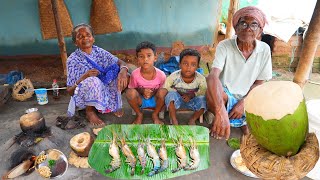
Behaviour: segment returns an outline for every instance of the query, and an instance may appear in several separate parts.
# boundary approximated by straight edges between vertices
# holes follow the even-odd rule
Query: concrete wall
[[[171,47],[172,42],[179,40],[183,41],[188,46],[196,46],[212,44],[213,36],[218,9],[218,1],[214,0],[138,0],[115,0],[122,24],[123,30],[122,32],[96,36],[96,45],[108,50],[119,50],[134,49],[137,44],[142,41],[147,40],[154,42],[159,47]],[[57,39],[49,40],[43,40],[41,36],[38,7],[38,0],[1,0],[0,13],[0,56],[31,55],[50,55],[59,54],[59,50],[57,44]],[[91,2],[90,0],[64,0],[74,25],[81,23],[89,23]],[[68,53],[74,51],[75,47],[72,43],[70,37],[65,38]]]

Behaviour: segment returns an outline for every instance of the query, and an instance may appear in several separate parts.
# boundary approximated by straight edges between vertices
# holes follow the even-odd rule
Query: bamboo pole
[[[218,38],[219,26],[221,16],[222,8],[222,0],[219,0],[218,3],[218,7],[217,11],[218,10],[216,18],[216,27],[214,31],[213,40],[213,42],[212,47],[216,47],[218,42]]]
[[[320,30],[320,0],[317,0],[317,1],[310,23],[308,29],[306,33],[306,36],[303,42],[302,50],[296,72],[295,72],[293,81],[298,84],[302,89],[307,81],[307,79],[308,75],[311,69],[314,58],[318,45],[320,41],[320,33],[319,28]]]
[[[51,0],[52,8],[55,21],[56,29],[58,37],[58,44],[60,51],[61,58],[63,66],[64,74],[65,75],[67,75],[66,68],[67,55],[65,43],[64,39],[63,32],[60,21],[60,16],[58,11],[57,0]]]
[[[225,38],[228,39],[230,39],[234,33],[234,28],[233,30],[232,22],[233,16],[236,11],[237,10],[238,10],[239,1],[237,0],[230,0],[230,3],[228,11],[228,20],[226,28],[226,34]]]

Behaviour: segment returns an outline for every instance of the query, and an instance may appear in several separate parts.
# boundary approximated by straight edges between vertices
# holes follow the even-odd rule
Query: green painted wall
[[[220,21],[226,23],[227,21],[229,5],[230,5],[230,0],[222,0],[222,12]],[[239,3],[240,1],[239,5],[239,9],[247,6],[256,6],[258,4],[259,0],[240,0]]]
[[[108,50],[119,50],[134,49],[137,44],[142,41],[147,40],[154,42],[159,47],[170,47],[172,42],[179,40],[184,41],[187,46],[195,46],[208,44],[212,44],[213,35],[218,9],[218,1],[214,0],[119,0],[115,0],[116,4],[122,24],[123,30],[122,32],[96,36],[96,45]],[[57,44],[57,39],[49,40],[43,40],[41,36],[38,7],[38,0],[1,0],[0,13],[0,56],[31,55],[48,55],[59,54],[59,50]],[[88,24],[91,5],[91,0],[65,0],[65,2],[70,14],[74,25],[83,22]],[[65,38],[68,53],[72,52],[75,48],[71,41],[71,37]]]

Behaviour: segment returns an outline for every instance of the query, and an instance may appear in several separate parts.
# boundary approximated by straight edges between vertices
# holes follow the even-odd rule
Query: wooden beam
[[[51,0],[52,8],[54,16],[56,28],[57,33],[58,37],[58,44],[60,51],[61,58],[63,66],[64,74],[65,75],[67,75],[66,67],[67,55],[65,43],[64,39],[63,32],[60,21],[60,17],[57,6],[57,0]]]
[[[221,17],[222,7],[222,0],[218,0],[218,4],[216,20],[216,27],[214,31],[213,40],[213,42],[212,47],[216,47],[218,43],[218,39],[219,25]]]
[[[232,21],[234,13],[238,10],[239,2],[238,0],[230,0],[230,3],[228,13],[228,19],[226,29],[226,34],[225,38],[228,39],[230,39],[234,33],[233,24],[232,26]]]
[[[316,50],[317,50],[320,40],[320,30],[319,32],[320,26],[320,0],[317,0],[317,2],[310,22],[305,38],[303,42],[302,50],[297,68],[296,72],[295,72],[293,81],[298,84],[302,89],[307,81],[308,76],[311,70]]]

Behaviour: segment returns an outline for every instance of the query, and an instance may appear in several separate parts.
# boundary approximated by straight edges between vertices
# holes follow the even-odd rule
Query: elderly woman
[[[264,13],[259,9],[255,7],[246,7],[237,11],[234,15],[232,23],[235,30],[236,36],[235,38],[222,41],[217,45],[215,56],[212,67],[212,70],[207,79],[208,87],[206,97],[207,98],[208,110],[214,114],[215,118],[211,130],[211,135],[219,139],[224,137],[228,140],[230,133],[230,127],[240,127],[245,135],[249,132],[246,124],[244,110],[244,99],[250,90],[263,83],[263,82],[272,78],[272,71],[271,54],[269,46],[265,43],[258,40],[257,39],[261,34],[266,23],[266,18]]]
[[[96,111],[97,110],[102,113],[115,112],[115,115],[121,116],[122,111],[118,112],[117,111],[121,109],[122,110],[121,91],[127,87],[128,81],[127,73],[128,69],[125,63],[107,51],[103,49],[93,45],[95,41],[92,27],[86,24],[80,24],[75,26],[72,33],[72,40],[78,48],[67,58],[67,91],[72,97],[68,109],[69,115],[74,115],[76,106],[80,109],[85,109],[87,118],[92,125],[104,125],[104,122],[97,116]]]

